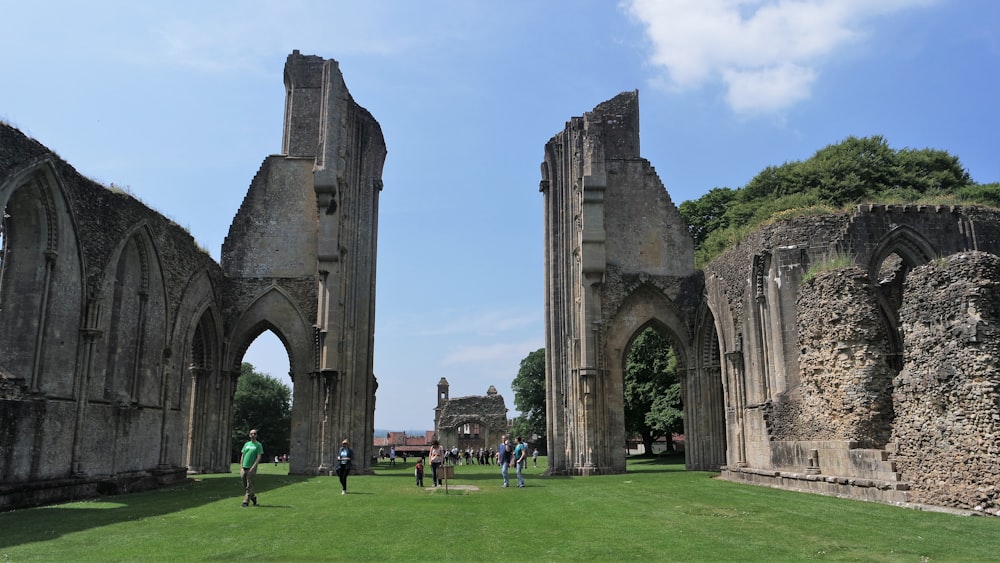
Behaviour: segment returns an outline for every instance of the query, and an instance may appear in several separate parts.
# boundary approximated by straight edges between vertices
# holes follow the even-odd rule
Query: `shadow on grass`
[[[234,510],[239,511],[243,492],[240,475],[214,475],[207,479],[196,476],[181,484],[143,492],[104,496],[91,499],[0,513],[0,549],[28,543],[48,541],[68,534],[122,522],[143,520],[223,501],[232,503]],[[307,476],[271,474],[258,474],[255,484],[261,494],[279,489],[311,478]],[[292,508],[278,505],[261,505],[247,510]]]
[[[672,453],[668,454],[635,456],[630,456],[627,460],[627,465],[628,471],[637,471],[653,473],[665,473],[682,472],[686,471],[684,453]]]

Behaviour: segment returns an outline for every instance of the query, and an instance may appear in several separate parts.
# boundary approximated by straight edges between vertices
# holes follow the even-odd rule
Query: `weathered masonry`
[[[546,143],[541,185],[545,206],[546,371],[549,465],[551,472],[577,474],[625,472],[624,363],[631,341],[647,327],[656,327],[673,345],[683,377],[687,465],[693,469],[718,469],[724,462],[725,433],[718,347],[712,317],[703,303],[703,277],[695,271],[693,242],[683,221],[651,164],[639,156],[638,92],[624,93],[569,121],[564,130]]]
[[[860,206],[851,213],[792,219],[759,229],[698,273],[693,269],[692,246],[679,216],[653,169],[639,155],[637,93],[625,93],[568,122],[565,130],[546,144],[541,186],[545,204],[547,399],[551,472],[581,474],[624,472],[623,367],[629,344],[645,327],[654,326],[669,338],[682,366],[687,468],[720,470],[726,479],[898,504],[923,504],[1000,514],[1000,392],[1000,218],[1000,210],[920,206]],[[808,276],[809,269],[840,258],[851,265]]]
[[[267,329],[273,331],[288,349],[293,385],[291,474],[327,473],[333,469],[340,441],[347,437],[356,448],[358,471],[370,470],[376,383],[373,371],[377,225],[382,171],[386,150],[379,123],[352,99],[336,61],[295,53],[289,56],[285,68],[286,103],[282,154],[267,157],[254,179],[222,247],[222,268],[228,283],[226,296],[229,347],[223,364],[238,372],[242,356],[254,339]]]
[[[331,469],[337,443],[346,436],[357,445],[360,472],[370,470],[376,380],[372,374],[377,220],[382,168],[386,151],[378,122],[351,98],[336,62],[293,52],[285,66],[286,104],[282,154],[265,158],[223,244],[221,265],[214,262],[183,229],[128,195],[86,179],[48,149],[7,124],[0,124],[0,206],[3,210],[0,258],[0,510],[113,491],[135,490],[183,480],[187,472],[229,472],[233,393],[245,350],[266,329],[275,333],[287,349],[294,389],[291,474],[325,474]]]
[[[496,447],[504,434],[508,432],[508,411],[503,398],[491,384],[485,395],[450,398],[448,380],[442,377],[437,384],[437,405],[435,413],[434,435],[446,448],[457,447],[462,451]]]

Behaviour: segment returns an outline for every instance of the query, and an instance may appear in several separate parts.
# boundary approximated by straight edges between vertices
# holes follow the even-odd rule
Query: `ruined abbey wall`
[[[7,124],[0,124],[0,242],[0,510],[108,492],[135,490],[180,481],[189,473],[230,472],[233,398],[244,352],[262,332],[272,330],[286,347],[294,389],[290,473],[330,474],[340,439],[347,438],[356,444],[358,472],[370,471],[376,382],[373,372],[375,277],[378,201],[386,149],[378,122],[351,98],[336,61],[294,52],[288,57],[285,69],[286,106],[283,154],[267,156],[253,180],[223,246],[221,266],[197,246],[189,233],[129,195],[89,181],[45,147]]]
[[[1000,337],[1000,256],[971,250],[934,260],[914,270],[907,278],[904,303],[900,312],[906,355],[912,358],[895,379],[893,393],[895,421],[893,428],[894,458],[904,478],[912,483],[912,501],[934,505],[984,510],[1000,515],[1000,463]]]
[[[988,208],[859,206],[855,213],[794,219],[761,228],[705,268],[709,302],[722,333],[727,413],[727,463],[722,476],[733,480],[903,504],[923,504],[996,513],[1000,509],[991,480],[1000,407],[994,392],[998,340],[989,326],[1000,301],[995,293],[998,215]],[[805,277],[806,272],[835,258],[849,263]]]
[[[759,227],[696,273],[683,222],[651,165],[639,156],[637,94],[625,92],[574,119],[546,145],[540,189],[546,202],[546,370],[550,472],[584,474],[624,472],[622,408],[624,356],[636,334],[648,327],[658,329],[672,345],[683,377],[685,459],[688,469],[720,470],[723,479],[890,503],[927,505],[1000,514],[995,485],[1000,404],[996,393],[998,336],[992,327],[1000,304],[996,288],[1000,247],[1000,211],[977,207],[862,205],[850,212],[792,218]]]
[[[499,395],[495,387],[491,386],[485,395],[458,397],[439,400],[439,406],[436,410],[435,423],[435,437],[447,450],[457,446],[460,450],[486,448],[496,448],[504,434],[508,433],[508,410],[503,397]],[[467,434],[466,428],[474,431]]]
[[[798,328],[799,356],[799,391],[777,394],[771,421],[773,439],[781,440],[846,440],[868,448],[885,446],[890,440],[892,417],[892,380],[895,372],[889,362],[888,339],[872,287],[865,272],[856,267],[846,267],[818,275],[801,285],[797,301],[795,324]]]
[[[105,188],[84,177],[48,149],[7,124],[0,124],[0,205],[6,213],[0,285],[0,485],[0,509],[104,491],[132,490],[176,481],[185,477],[190,384],[191,315],[218,316],[222,271],[185,230],[122,191]],[[221,341],[221,326],[204,338]]]

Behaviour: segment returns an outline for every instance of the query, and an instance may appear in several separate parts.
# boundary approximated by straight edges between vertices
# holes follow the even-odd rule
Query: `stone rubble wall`
[[[1000,320],[1000,257],[980,252],[964,252],[931,262],[912,271],[906,281],[905,299],[900,315],[907,361],[894,383],[896,463],[904,478],[912,483],[913,502],[989,512],[1000,515],[1000,495],[996,489],[1000,479],[1000,359],[1000,343],[997,325]]]
[[[901,504],[1000,515],[1000,497],[996,489],[1000,476],[1000,399],[996,391],[1000,377],[1000,341],[994,327],[1000,312],[1000,216],[996,210],[972,207],[860,205],[854,213],[792,219],[761,227],[704,268],[708,300],[719,328],[722,355],[733,363],[723,374],[727,378],[727,464],[721,475],[731,480]],[[836,257],[847,257],[853,265],[805,277],[808,269]],[[773,335],[784,333],[790,324],[796,328],[797,348],[782,350]],[[886,268],[903,277],[897,288],[881,281]],[[789,352],[796,356],[786,374],[775,371],[787,362]],[[786,266],[783,255],[800,258]]]
[[[890,440],[892,419],[892,380],[894,372],[888,363],[887,337],[873,289],[865,272],[854,266],[820,273],[799,288],[796,314],[801,353],[799,357],[800,381],[797,401],[775,401],[776,419],[786,418],[785,424],[776,425],[771,433],[775,440],[849,440],[864,448],[882,447]],[[796,402],[798,407],[794,417],[780,416],[785,404],[792,407]]]

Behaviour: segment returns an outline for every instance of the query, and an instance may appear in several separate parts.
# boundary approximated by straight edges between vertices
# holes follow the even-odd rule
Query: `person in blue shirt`
[[[518,436],[515,438],[516,446],[514,449],[513,456],[515,465],[518,484],[518,488],[524,488],[524,483],[523,470],[525,469],[527,460],[527,449],[528,445],[523,441],[522,437]]]
[[[347,491],[347,479],[350,472],[353,456],[353,450],[350,448],[348,439],[345,438],[342,442],[337,457],[337,466],[336,470],[342,487],[342,495],[345,495]]]

